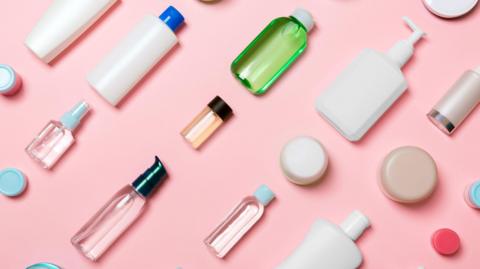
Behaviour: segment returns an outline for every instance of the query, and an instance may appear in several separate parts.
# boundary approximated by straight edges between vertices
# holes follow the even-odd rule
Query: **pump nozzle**
[[[407,39],[398,42],[389,50],[387,54],[394,62],[398,64],[400,68],[410,59],[413,54],[414,50],[414,46],[422,37],[427,34],[419,27],[408,17],[404,16],[402,19],[404,20],[406,24],[410,27],[413,32]]]
[[[413,47],[415,44],[417,42],[425,35],[427,34],[419,27],[409,18],[405,16],[402,19],[404,20],[406,24],[410,27],[413,32],[410,36],[406,41]]]

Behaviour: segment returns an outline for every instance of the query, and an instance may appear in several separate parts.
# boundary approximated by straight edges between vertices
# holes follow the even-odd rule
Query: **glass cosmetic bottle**
[[[237,243],[253,226],[262,216],[264,212],[264,208],[274,199],[275,195],[266,185],[261,185],[255,192],[253,196],[249,196],[243,199],[229,214],[226,218],[204,241],[207,246],[217,257],[222,258],[234,247]]]
[[[281,74],[285,72],[290,65],[300,56],[307,46],[307,32],[313,28],[314,22],[311,15],[308,11],[299,8],[295,10],[290,17],[281,17],[273,20],[244,50],[231,64],[231,70],[235,77],[252,93],[256,95],[260,95],[265,93],[271,84],[275,82]]]
[[[89,110],[89,106],[86,102],[82,101],[61,117],[60,121],[53,120],[49,122],[31,143],[27,147],[25,150],[30,157],[40,163],[45,169],[50,169],[69,148],[75,141],[73,134],[73,132],[78,125]]]
[[[166,179],[167,173],[165,168],[157,156],[155,159],[155,163],[141,175],[131,184],[126,186],[119,191],[71,238],[72,244],[84,255],[90,260],[95,261],[101,257],[104,252],[108,249],[141,214],[148,199],[156,188]]]
[[[200,112],[192,121],[189,125],[182,130],[181,135],[196,149],[200,147],[232,114],[232,110],[229,105],[218,96],[216,96],[208,105],[205,109]]]

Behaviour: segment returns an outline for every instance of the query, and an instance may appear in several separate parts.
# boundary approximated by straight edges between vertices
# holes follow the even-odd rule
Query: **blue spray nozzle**
[[[77,103],[71,110],[63,114],[60,120],[65,127],[70,130],[72,130],[76,128],[79,124],[84,116],[86,115],[89,110],[89,104],[84,101],[80,101],[82,102]]]
[[[171,30],[175,32],[183,23],[184,22],[184,18],[182,14],[174,7],[173,6],[169,6],[159,17]]]

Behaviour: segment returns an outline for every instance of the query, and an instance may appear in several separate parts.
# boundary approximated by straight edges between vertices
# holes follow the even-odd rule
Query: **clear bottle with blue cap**
[[[55,164],[70,147],[75,142],[75,138],[73,132],[80,123],[82,119],[87,113],[89,110],[89,106],[86,102],[82,101],[77,104],[69,111],[63,114],[60,121],[53,120],[48,123],[31,143],[27,146],[26,151],[29,156],[41,164],[44,168],[49,169],[55,165]]]
[[[88,74],[87,79],[90,85],[108,102],[115,107],[135,86],[178,42],[175,32],[184,23],[184,18],[182,14],[171,5],[159,17],[152,15],[145,16],[113,50]]]
[[[222,222],[204,241],[208,248],[219,258],[223,258],[237,243],[258,221],[264,215],[264,208],[274,199],[275,195],[269,187],[265,185],[262,185],[254,192],[253,196],[248,196],[243,199],[229,214]]]

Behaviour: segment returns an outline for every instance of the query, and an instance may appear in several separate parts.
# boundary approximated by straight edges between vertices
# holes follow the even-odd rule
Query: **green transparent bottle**
[[[307,46],[307,32],[312,29],[314,24],[313,19],[308,11],[301,9],[296,9],[290,17],[281,17],[273,20],[247,47],[233,62],[231,66],[231,70],[235,77],[255,95],[260,95],[265,93],[271,84],[273,84],[284,71],[297,59]]]

